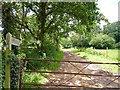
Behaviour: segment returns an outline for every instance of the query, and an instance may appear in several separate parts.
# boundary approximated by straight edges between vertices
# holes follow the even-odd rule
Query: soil
[[[117,88],[119,87],[118,78],[116,77],[105,77],[104,75],[108,75],[112,75],[113,73],[103,70],[99,65],[93,64],[76,63],[68,63],[62,62],[60,68],[57,70],[55,71],[60,72],[66,72],[75,73],[79,73],[86,74],[84,73],[91,74],[104,74],[102,75],[104,76],[94,76],[78,75],[73,75],[69,74],[71,75],[65,74],[50,74],[47,80],[47,84],[56,85],[64,85],[69,86],[67,85],[74,86],[78,86],[78,87],[80,86],[85,87],[100,88]],[[64,51],[64,59],[62,60],[69,60],[84,61],[89,61],[87,60],[86,60],[75,54],[70,51]],[[62,87],[64,86],[57,86],[57,88]],[[51,87],[53,87],[52,85]],[[55,89],[55,86],[54,87]]]

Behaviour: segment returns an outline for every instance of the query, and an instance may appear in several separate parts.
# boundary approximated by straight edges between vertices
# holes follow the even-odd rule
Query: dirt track
[[[50,74],[48,78],[48,80],[47,84],[50,84],[55,85],[53,84],[62,85],[66,85],[77,86],[90,87],[97,88],[101,88],[105,87],[104,88],[108,87],[113,88],[118,88],[119,84],[118,86],[118,79],[114,81],[112,81],[116,78],[115,77],[111,77],[99,76],[90,76],[80,75],[76,75],[60,74]],[[113,74],[107,71],[102,70],[102,68],[100,66],[91,64],[90,65],[86,64],[67,63],[61,63],[61,65],[59,69],[56,71],[61,72],[68,72],[75,73],[73,72],[78,73],[83,73],[96,74],[111,75],[109,74]],[[70,51],[65,51],[64,54],[64,59],[62,60],[73,60],[82,61],[86,61],[86,60],[76,55]]]

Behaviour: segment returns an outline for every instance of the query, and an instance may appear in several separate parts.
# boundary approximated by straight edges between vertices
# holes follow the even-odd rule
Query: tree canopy
[[[46,46],[45,44],[48,44],[48,42],[54,45],[57,51],[59,48],[60,38],[62,37],[66,37],[72,32],[76,32],[81,34],[89,32],[96,26],[96,24],[100,22],[100,20],[106,20],[103,14],[102,14],[98,12],[99,8],[98,8],[96,3],[94,2],[34,2],[28,3],[30,2],[26,2],[18,3],[15,2],[11,3],[4,3],[2,4],[3,18],[3,22],[4,32],[3,30],[4,38],[7,32],[11,32],[12,33],[14,37],[21,39],[23,43],[22,46],[25,47],[25,46],[28,47],[35,45],[33,46],[38,49],[36,50],[41,53],[46,52],[45,50]]]
[[[118,22],[115,22],[104,26],[103,34],[104,33],[109,35],[114,38],[115,38],[115,39],[117,43],[120,42],[120,38],[119,40],[120,34],[120,25],[119,27],[120,23],[119,20]]]

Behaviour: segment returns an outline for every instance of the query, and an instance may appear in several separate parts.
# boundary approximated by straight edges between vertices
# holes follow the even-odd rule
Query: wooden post
[[[5,67],[5,81],[4,88],[9,88],[10,90],[10,63],[8,55],[9,55],[12,47],[11,48],[12,39],[12,35],[9,33],[7,33],[6,38],[6,54]]]

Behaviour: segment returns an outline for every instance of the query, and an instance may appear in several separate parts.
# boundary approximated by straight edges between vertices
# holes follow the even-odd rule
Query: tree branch
[[[35,14],[38,14],[36,10],[34,8],[33,10],[33,5],[31,4],[26,4],[26,7],[31,9]]]
[[[31,30],[27,24],[27,23],[24,24],[19,21],[16,19],[14,20],[20,25],[29,30],[29,31],[33,37],[37,40],[38,39],[35,35]]]
[[[51,20],[47,26],[46,29],[47,30],[51,25],[54,21],[55,20]]]

